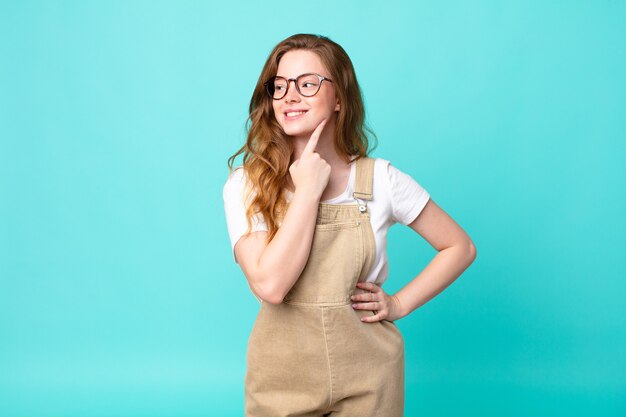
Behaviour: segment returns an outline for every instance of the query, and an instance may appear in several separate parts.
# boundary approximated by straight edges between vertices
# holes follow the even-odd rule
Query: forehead
[[[323,76],[329,76],[328,72],[317,54],[308,50],[293,50],[284,54],[281,59],[278,66],[276,75],[288,78],[294,78],[303,73],[315,72]]]

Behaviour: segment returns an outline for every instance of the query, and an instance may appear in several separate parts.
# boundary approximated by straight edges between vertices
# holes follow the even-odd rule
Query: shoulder
[[[245,171],[242,165],[234,168],[232,172],[230,172],[226,180],[226,184],[229,184],[234,182],[241,181],[244,177]]]
[[[389,160],[384,158],[372,158],[375,159],[375,169],[380,173],[390,180],[391,182],[395,182],[405,180],[410,176],[404,169],[400,169]]]
[[[232,172],[230,172],[223,186],[223,194],[224,198],[234,195],[243,191],[246,181],[245,169],[241,166],[235,168]]]
[[[245,171],[241,165],[235,168],[234,168],[232,172],[228,174],[228,176],[224,184],[224,188],[229,188],[238,187],[245,183],[247,178]]]
[[[376,158],[375,171],[375,177],[382,178],[378,183],[389,190],[392,198],[397,199],[412,192],[418,194],[423,192],[423,188],[420,183],[418,183],[414,177],[406,171],[397,167],[389,160],[382,158]]]
[[[369,157],[375,160],[374,164],[375,178],[383,176],[387,183],[390,178],[390,171],[393,169],[397,169],[391,164],[390,160],[384,158],[378,157]]]
[[[371,157],[369,158],[374,159],[375,163],[375,168],[379,169],[384,168],[386,169],[390,163],[390,161],[386,159],[378,157]]]
[[[377,157],[369,156],[366,158],[374,161],[374,169],[377,174],[382,170],[387,170],[390,163],[389,161],[383,158]]]

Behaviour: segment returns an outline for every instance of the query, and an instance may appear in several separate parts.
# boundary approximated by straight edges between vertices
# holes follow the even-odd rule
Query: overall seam
[[[360,219],[358,222],[359,240],[361,244],[357,251],[358,256],[353,258],[353,268],[356,272],[356,278],[358,282],[362,273],[361,269],[364,259],[364,237],[362,221]]]
[[[325,309],[321,308],[322,323],[323,327],[324,339],[326,351],[329,376],[329,382],[330,390],[329,401],[326,410],[332,405],[334,386],[333,388],[333,378],[332,369],[330,361],[331,361],[327,338],[324,315],[325,313]]]
[[[329,302],[306,301],[288,300],[283,300],[283,303],[302,307],[311,309],[325,307],[323,308],[330,307],[341,307],[352,303],[350,299],[347,297],[345,301]]]

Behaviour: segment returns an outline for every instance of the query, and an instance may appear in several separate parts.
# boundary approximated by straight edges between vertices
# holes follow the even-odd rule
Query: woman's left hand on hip
[[[377,314],[370,316],[364,316],[361,320],[365,322],[375,322],[383,320],[394,321],[402,317],[401,312],[400,303],[398,299],[395,295],[389,295],[379,286],[373,283],[367,282],[358,282],[356,286],[360,288],[371,292],[356,294],[351,297],[354,309],[365,310],[372,310]]]

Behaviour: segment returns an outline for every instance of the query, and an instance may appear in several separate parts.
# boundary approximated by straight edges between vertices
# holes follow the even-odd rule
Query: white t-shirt
[[[386,249],[388,228],[397,222],[407,226],[420,214],[430,197],[429,193],[409,175],[397,169],[387,160],[380,158],[375,158],[372,200],[367,203],[372,228],[374,233],[376,245],[376,254],[375,259],[366,281],[382,285],[388,277],[388,267]],[[245,194],[244,171],[240,165],[229,176],[223,188],[223,198],[228,231],[230,237],[233,259],[238,263],[234,251],[235,245],[247,230],[244,200]],[[352,204],[357,203],[352,196],[356,173],[356,163],[352,161],[350,175],[347,187],[342,194],[332,199],[322,201],[323,203],[342,204]],[[252,232],[268,230],[265,220],[260,213],[252,221]],[[287,198],[289,202],[293,196],[291,192],[287,191]]]

